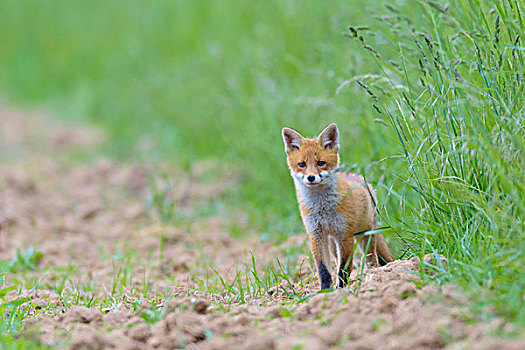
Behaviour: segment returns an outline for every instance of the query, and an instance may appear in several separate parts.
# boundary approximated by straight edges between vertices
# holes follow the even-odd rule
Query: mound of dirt
[[[175,297],[161,307],[165,310],[165,316],[153,325],[149,325],[138,315],[145,311],[113,310],[106,313],[84,307],[74,306],[64,313],[53,318],[36,318],[26,328],[38,327],[40,332],[33,331],[44,343],[57,344],[62,334],[71,334],[70,349],[104,349],[108,348],[137,349],[143,348],[160,349],[187,348],[212,349],[327,349],[331,348],[352,349],[437,349],[448,347],[491,349],[523,349],[524,342],[496,339],[489,336],[490,326],[467,324],[464,306],[468,301],[450,285],[439,287],[430,285],[420,289],[414,284],[420,264],[416,257],[408,261],[396,261],[383,267],[370,269],[365,276],[358,296],[351,289],[339,289],[329,293],[316,294],[303,302],[265,307],[254,305],[239,305],[227,313],[208,311],[208,301],[194,298]]]

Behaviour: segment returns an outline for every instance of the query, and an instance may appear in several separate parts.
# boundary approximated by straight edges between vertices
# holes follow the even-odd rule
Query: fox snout
[[[304,184],[308,186],[314,186],[320,184],[328,177],[329,173],[328,171],[322,171],[322,172],[318,174],[314,174],[310,173],[310,174],[297,173],[296,172],[295,177]]]

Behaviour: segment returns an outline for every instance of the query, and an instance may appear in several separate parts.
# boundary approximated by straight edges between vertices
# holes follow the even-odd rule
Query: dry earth
[[[33,315],[26,323],[22,336],[29,336],[53,347],[65,346],[72,349],[167,349],[176,348],[203,349],[423,349],[525,349],[525,342],[492,338],[494,330],[510,326],[497,318],[489,324],[480,323],[467,307],[468,302],[453,285],[421,287],[418,282],[419,260],[395,261],[382,268],[370,269],[360,278],[359,296],[355,297],[357,284],[352,283],[352,288],[311,296],[317,287],[304,238],[300,233],[279,246],[257,238],[238,240],[229,234],[227,228],[234,221],[243,228],[243,215],[192,215],[200,205],[221,196],[221,190],[228,184],[219,180],[211,184],[203,180],[204,173],[214,169],[213,163],[198,164],[175,183],[169,194],[183,218],[174,225],[166,225],[159,216],[146,208],[151,178],[158,176],[165,167],[114,163],[106,158],[79,165],[68,160],[68,151],[92,147],[104,142],[104,136],[95,130],[66,127],[49,118],[24,113],[3,107],[0,114],[0,260],[11,260],[17,248],[23,251],[30,245],[43,252],[36,271],[24,272],[24,288],[11,293],[7,298],[28,297],[29,301],[22,307],[31,308]],[[246,303],[234,303],[228,293],[195,286],[215,275],[210,266],[230,282],[238,269],[251,264],[252,252],[259,270],[278,259],[284,262],[290,249],[302,251],[291,263],[300,272],[292,276],[294,287],[305,299],[301,302],[290,300],[284,291],[292,289],[286,281],[262,296],[246,298]],[[157,323],[147,323],[142,315],[151,311],[151,302],[163,311]],[[14,283],[12,274],[7,276],[6,285]],[[89,297],[99,301],[90,306]],[[353,281],[358,278],[354,268]]]

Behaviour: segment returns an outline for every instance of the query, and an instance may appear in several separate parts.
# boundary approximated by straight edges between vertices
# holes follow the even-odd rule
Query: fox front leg
[[[331,275],[326,266],[324,261],[323,254],[323,243],[321,239],[311,235],[310,241],[312,253],[317,269],[320,282],[320,286],[321,290],[330,288],[332,284],[332,280]]]
[[[341,241],[341,258],[338,275],[339,279],[339,287],[341,288],[345,287],[348,283],[349,278],[352,267],[353,250],[354,242],[353,235],[346,235]]]

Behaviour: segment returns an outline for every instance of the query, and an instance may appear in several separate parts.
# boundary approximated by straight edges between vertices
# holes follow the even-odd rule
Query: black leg
[[[320,261],[318,266],[318,270],[319,276],[321,283],[321,290],[331,288],[332,281],[331,276],[325,265],[324,265],[322,261]]]

